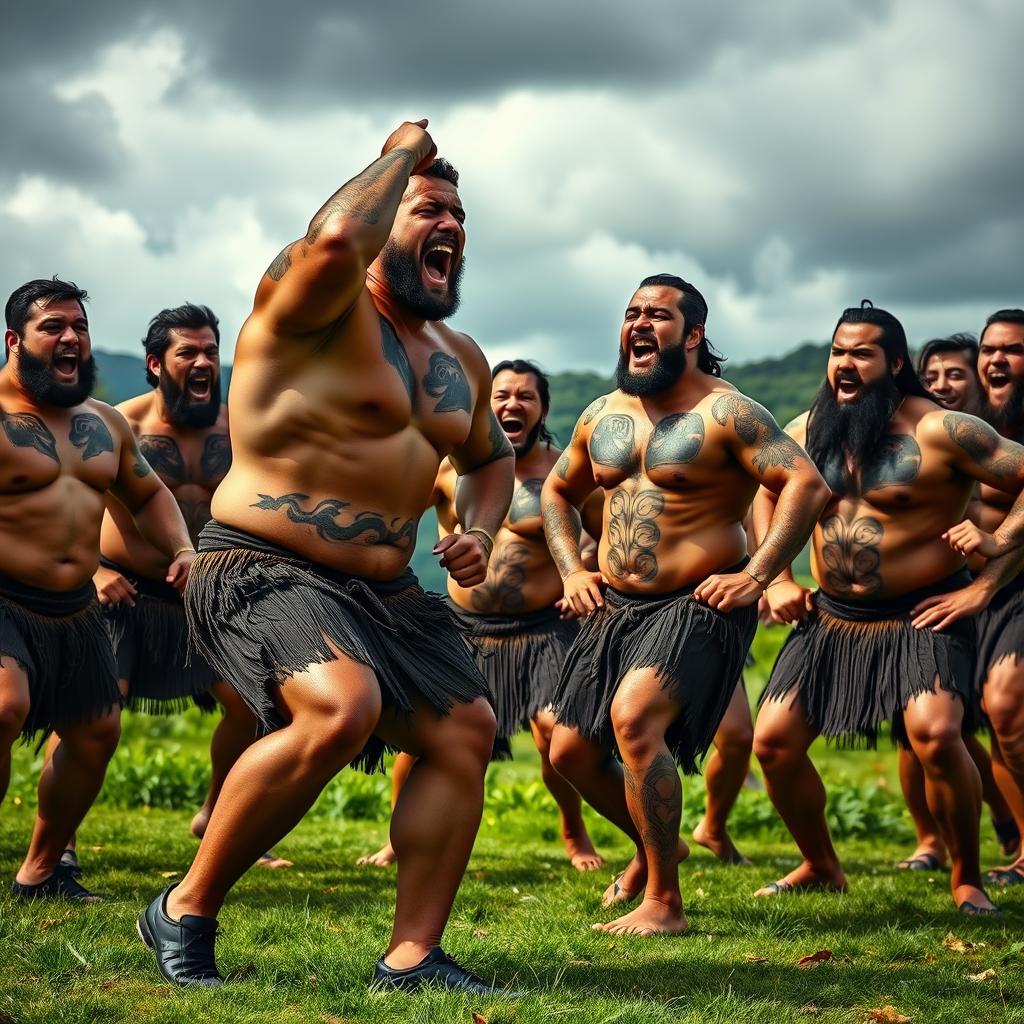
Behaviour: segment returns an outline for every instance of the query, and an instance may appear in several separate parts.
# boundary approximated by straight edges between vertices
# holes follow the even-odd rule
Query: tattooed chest
[[[228,434],[221,432],[207,435],[200,444],[191,443],[184,447],[174,436],[162,434],[144,434],[138,438],[139,449],[149,465],[173,492],[187,486],[191,489],[197,488],[211,495],[231,467],[231,448]]]
[[[106,490],[117,475],[118,455],[112,434],[102,417],[91,413],[79,413],[72,415],[68,423],[52,429],[41,417],[31,413],[0,413],[0,424],[6,449],[0,449],[0,480],[7,491],[29,491],[45,487],[62,475],[73,476],[100,490]]]
[[[530,550],[527,544],[512,541],[496,551],[489,566],[486,581],[474,588],[471,594],[471,602],[475,610],[481,613],[516,613],[522,611],[527,603],[524,591],[527,580],[527,570],[530,559]]]
[[[505,525],[517,533],[542,531],[541,510],[541,493],[545,478],[537,477],[518,482],[514,491]]]

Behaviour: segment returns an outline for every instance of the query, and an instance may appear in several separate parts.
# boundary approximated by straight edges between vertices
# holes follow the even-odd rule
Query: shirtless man
[[[541,776],[560,809],[563,841],[572,866],[581,871],[597,870],[604,862],[595,851],[583,821],[580,795],[550,765],[549,750],[554,717],[549,707],[565,654],[579,630],[572,611],[565,619],[562,582],[547,548],[540,511],[540,494],[544,479],[561,454],[545,424],[550,401],[548,378],[536,365],[524,359],[501,362],[492,370],[491,408],[515,451],[516,487],[508,514],[497,537],[486,580],[474,588],[464,588],[449,579],[449,603],[474,651],[478,666],[488,682],[498,724],[495,757],[511,757],[509,740],[524,727],[529,727],[541,758]],[[442,539],[459,531],[456,510],[457,472],[446,459],[439,471],[433,495]],[[600,532],[601,497],[596,491],[584,506],[584,520],[591,531]],[[394,851],[389,843],[375,853],[360,859],[358,863],[383,867],[395,862]],[[404,754],[397,758],[392,777],[395,800],[413,760]]]
[[[551,761],[593,807],[634,840],[637,854],[605,898],[623,903],[647,889],[639,908],[597,928],[617,934],[680,933],[687,928],[679,887],[681,788],[676,765],[691,774],[710,745],[735,690],[756,625],[757,602],[765,586],[804,545],[829,491],[801,449],[782,433],[769,413],[720,379],[720,361],[705,338],[706,302],[693,286],[673,275],[645,278],[628,304],[621,332],[616,391],[595,401],[581,416],[572,440],[543,487],[542,506],[549,546],[564,582],[565,596],[576,613],[587,617],[567,658],[555,699],[557,723],[551,745]],[[598,573],[585,569],[578,554],[579,505],[597,485],[605,493]],[[759,551],[748,561],[743,521],[759,484],[779,494],[779,511]]]
[[[182,587],[195,554],[174,498],[147,464],[123,415],[90,397],[95,373],[83,289],[58,279],[30,281],[11,294],[5,308],[7,364],[0,372],[0,605],[0,799],[9,784],[11,747],[19,732],[26,738],[57,733],[61,743],[40,776],[38,812],[29,849],[11,889],[20,898],[64,897],[84,902],[95,899],[60,861],[66,846],[98,793],[119,736],[120,697],[116,667],[92,579],[98,565],[101,523],[107,492],[117,497],[142,535],[161,553],[167,583]]]
[[[440,940],[478,828],[495,725],[483,681],[444,601],[424,593],[407,567],[441,459],[447,455],[460,474],[458,515],[466,530],[437,544],[445,568],[464,587],[483,582],[494,537],[509,508],[514,472],[512,449],[490,410],[490,368],[472,340],[440,323],[456,310],[465,234],[455,171],[437,155],[424,121],[402,124],[385,142],[381,157],[339,190],[313,218],[304,237],[286,246],[260,281],[253,311],[238,336],[230,400],[233,465],[216,493],[186,601],[188,619],[202,651],[272,731],[241,754],[226,778],[195,860],[182,881],[157,897],[138,920],[164,977],[179,984],[221,985],[214,958],[215,917],[230,889],[255,858],[294,827],[329,780],[352,760],[372,770],[390,748],[418,755],[392,815],[391,842],[398,854],[397,907],[391,942],[374,969],[374,985],[412,989],[428,981],[484,995],[498,991],[457,965],[440,949]]]
[[[1007,550],[971,582],[957,545],[966,527],[961,522],[976,481],[1016,497],[1024,484],[1024,449],[1005,441],[983,421],[939,407],[920,383],[910,364],[904,330],[895,317],[866,303],[844,311],[834,331],[826,378],[810,411],[789,425],[829,482],[833,495],[813,533],[812,571],[820,589],[813,596],[783,571],[766,592],[774,615],[784,621],[798,622],[777,659],[755,727],[755,747],[770,795],[805,858],[800,865],[782,879],[759,890],[758,896],[805,888],[845,889],[847,884],[825,822],[825,788],[806,752],[816,736],[874,743],[881,723],[891,721],[894,738],[913,749],[924,768],[927,802],[952,860],[951,885],[954,903],[967,914],[996,913],[981,885],[978,841],[981,783],[961,734],[973,708],[975,631],[970,619],[1012,575],[1016,551]],[[1024,522],[1024,498],[1017,497],[999,538],[1016,544]],[[755,504],[755,530],[760,537],[776,502],[763,490]]]
[[[918,358],[918,376],[939,404],[949,410],[979,414],[982,392],[977,370],[978,343],[974,335],[962,333],[929,341],[923,346]],[[899,751],[899,772],[901,787],[914,824],[917,840],[914,852],[897,864],[898,868],[915,871],[939,869],[946,863],[947,853],[937,824],[928,809],[923,768],[912,750],[902,746]],[[1004,852],[1013,855],[1020,847],[1021,837],[1011,809],[996,782],[992,758],[976,735],[968,733],[963,739],[981,777],[983,799],[990,809],[992,823]],[[968,508],[968,518],[975,519],[978,502],[972,499]]]

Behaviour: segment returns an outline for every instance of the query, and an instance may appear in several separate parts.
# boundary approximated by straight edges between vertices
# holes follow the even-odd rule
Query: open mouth
[[[836,380],[835,390],[837,397],[844,398],[851,398],[856,396],[861,391],[862,382],[858,379],[846,377],[841,377]]]
[[[447,286],[455,256],[455,248],[449,241],[437,240],[429,244],[423,256],[423,265],[425,276],[429,284],[438,288],[443,288]]]
[[[189,397],[193,400],[199,402],[208,401],[211,395],[212,387],[212,375],[206,371],[197,371],[189,375],[186,386]]]
[[[986,380],[991,390],[998,390],[1011,384],[1012,380],[1010,375],[1001,371],[990,371],[986,376]]]
[[[517,440],[521,439],[525,431],[525,422],[516,417],[510,416],[500,420],[500,424],[510,441],[514,444]]]
[[[658,345],[654,339],[643,337],[633,337],[630,344],[630,360],[632,365],[638,367],[646,367],[655,362],[658,356]]]
[[[77,351],[66,351],[55,356],[53,360],[53,365],[57,378],[65,380],[74,380],[77,376],[79,361],[79,356]]]

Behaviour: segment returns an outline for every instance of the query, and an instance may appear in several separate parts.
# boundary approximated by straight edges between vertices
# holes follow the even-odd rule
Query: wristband
[[[195,553],[195,548],[191,545],[186,545],[175,550],[172,556],[172,561],[177,559],[183,552],[190,551]]]
[[[786,579],[779,579],[767,585],[769,586],[764,588],[765,590],[769,589],[774,586],[782,583],[791,582]]]
[[[489,562],[494,545],[494,537],[481,528],[474,527],[464,530],[464,535],[472,535],[476,537],[484,547]]]

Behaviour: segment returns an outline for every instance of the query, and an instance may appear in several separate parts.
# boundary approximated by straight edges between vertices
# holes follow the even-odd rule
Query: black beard
[[[461,260],[448,280],[447,293],[441,297],[433,294],[424,286],[419,263],[390,237],[379,254],[382,272],[389,289],[401,303],[414,315],[428,321],[442,321],[453,315],[459,307],[461,282],[465,268],[465,259]]]
[[[215,424],[219,416],[221,401],[219,378],[211,379],[211,391],[210,398],[204,402],[198,402],[192,399],[185,390],[180,388],[165,369],[161,374],[158,383],[159,390],[163,398],[169,419],[175,426],[200,429],[209,427]]]
[[[632,396],[645,397],[665,391],[674,385],[686,370],[686,353],[683,344],[677,344],[659,350],[657,361],[649,370],[641,373],[634,373],[629,370],[629,349],[620,352],[616,372],[616,387],[624,393]]]
[[[519,445],[513,446],[514,453],[516,458],[520,458],[528,454],[537,442],[544,421],[539,420],[526,436],[523,442]]]
[[[999,407],[991,404],[986,391],[982,402],[981,416],[1004,436],[1013,438],[1021,432],[1022,420],[1024,420],[1024,380],[1013,380],[1013,386],[1008,397]]]
[[[827,378],[819,389],[810,411],[806,449],[819,470],[833,489],[838,481],[843,481],[848,490],[847,459],[860,469],[878,453],[889,430],[891,421],[902,395],[892,378],[887,375],[873,384],[861,384],[861,394],[855,401],[840,403]]]
[[[89,360],[78,359],[78,381],[73,384],[60,382],[55,378],[52,362],[32,355],[23,345],[18,351],[17,362],[17,375],[21,384],[37,405],[59,408],[70,408],[82,403],[91,395],[95,381],[96,372],[95,359],[90,356]]]

